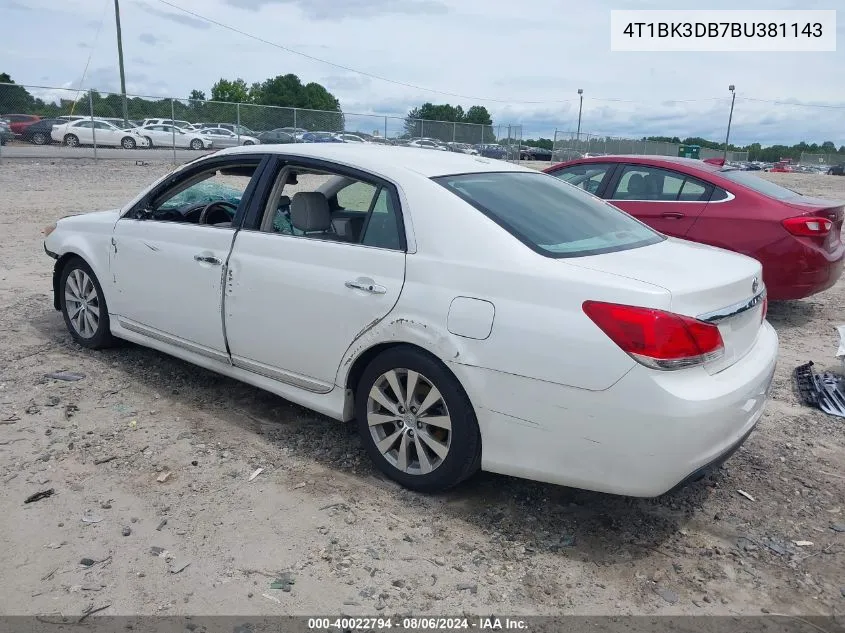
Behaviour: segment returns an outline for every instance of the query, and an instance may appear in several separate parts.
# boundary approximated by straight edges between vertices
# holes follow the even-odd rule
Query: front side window
[[[555,177],[540,173],[510,172],[489,172],[437,177],[433,180],[475,207],[532,249],[548,257],[576,257],[632,249],[661,242],[664,237],[613,206],[585,193]]]
[[[157,194],[149,206],[148,213],[151,220],[213,225],[225,225],[233,220],[242,200],[243,196],[259,165],[259,161],[244,161],[214,168],[186,176]]]

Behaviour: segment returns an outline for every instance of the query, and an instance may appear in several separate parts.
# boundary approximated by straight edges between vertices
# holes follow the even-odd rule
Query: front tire
[[[125,149],[135,149],[137,144],[133,138],[129,137],[124,137],[121,142],[122,147]]]
[[[114,342],[110,329],[108,310],[102,288],[89,265],[82,258],[74,257],[65,264],[61,274],[59,288],[61,309],[67,329],[75,341],[86,348],[99,349],[111,346]]]
[[[356,388],[355,411],[360,437],[371,459],[386,476],[410,489],[421,492],[438,492],[454,487],[478,471],[481,453],[481,438],[473,408],[461,385],[443,363],[417,348],[401,346],[386,350],[367,366]]]
[[[80,143],[79,139],[76,135],[72,134],[67,134],[64,138],[65,145],[69,147],[79,147]]]
[[[197,139],[193,139],[190,144],[190,148],[194,150],[201,150],[204,148],[204,144],[201,140]]]
[[[48,144],[49,140],[48,136],[42,132],[37,132],[31,136],[31,143],[38,145],[44,145]]]
[[[246,146],[250,146],[256,144],[252,141],[244,141],[243,145]]]

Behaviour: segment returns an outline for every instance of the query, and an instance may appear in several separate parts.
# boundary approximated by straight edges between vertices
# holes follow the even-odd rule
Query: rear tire
[[[49,143],[49,139],[45,133],[41,132],[37,132],[32,135],[31,140],[32,143],[38,145],[45,145]]]
[[[102,287],[88,264],[79,257],[72,257],[65,265],[61,273],[59,287],[61,309],[68,331],[77,343],[89,349],[101,349],[114,345],[114,338],[111,333],[108,310]]]
[[[121,142],[121,146],[125,149],[135,149],[137,145],[135,140],[130,137],[124,137]]]
[[[79,139],[76,135],[72,134],[67,134],[64,138],[64,143],[69,147],[79,147],[80,143]]]
[[[149,149],[153,148],[153,142],[151,138],[149,137],[144,137],[145,139],[148,143],[148,147]]]
[[[360,436],[368,454],[380,471],[401,485],[418,492],[437,492],[451,488],[473,475],[480,468],[481,438],[473,408],[460,383],[443,363],[419,349],[409,346],[399,346],[387,350],[374,358],[364,371],[356,389],[355,400],[355,413]]]

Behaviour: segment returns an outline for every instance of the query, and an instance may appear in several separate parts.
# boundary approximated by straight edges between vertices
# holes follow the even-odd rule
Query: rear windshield
[[[540,173],[514,172],[490,172],[438,177],[434,180],[474,206],[537,252],[550,257],[576,257],[632,249],[661,242],[664,237],[611,205],[552,176]]]
[[[726,169],[718,172],[722,177],[749,188],[759,193],[778,200],[786,200],[802,197],[799,193],[766,180],[749,171],[745,171],[733,169]]]

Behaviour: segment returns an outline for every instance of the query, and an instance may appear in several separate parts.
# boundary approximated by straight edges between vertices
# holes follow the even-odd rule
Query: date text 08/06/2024
[[[467,630],[493,631],[504,630],[526,631],[528,627],[525,619],[504,617],[504,618],[490,616],[473,618],[459,617],[454,618],[442,617],[414,617],[394,618],[374,617],[308,618],[308,628],[315,630],[338,629],[345,631],[388,631],[392,630],[409,631],[434,631]]]

